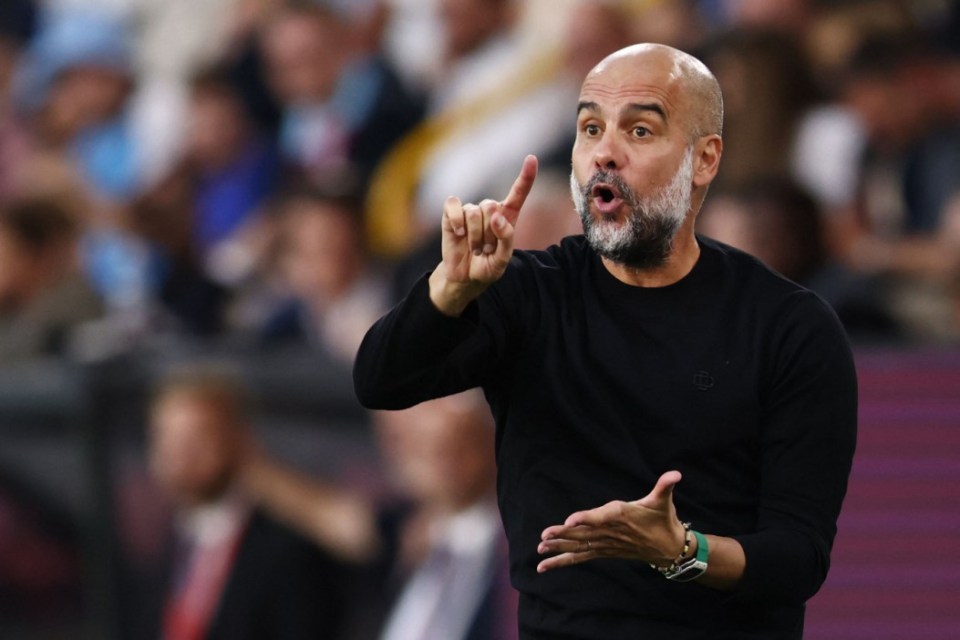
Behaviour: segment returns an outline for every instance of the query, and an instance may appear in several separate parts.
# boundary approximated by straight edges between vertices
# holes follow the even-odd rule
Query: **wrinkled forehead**
[[[589,72],[581,87],[581,100],[593,100],[599,98],[613,100],[642,97],[655,99],[674,111],[681,106],[684,71],[680,62],[656,51],[625,54],[614,54],[605,59]]]

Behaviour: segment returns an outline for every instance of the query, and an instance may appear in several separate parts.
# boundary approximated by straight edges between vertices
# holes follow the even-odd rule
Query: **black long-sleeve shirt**
[[[824,581],[856,440],[856,381],[852,358],[843,330],[832,311],[817,296],[772,272],[748,254],[700,237],[701,255],[692,271],[677,283],[659,288],[630,287],[614,278],[580,236],[543,252],[516,252],[505,274],[458,318],[445,317],[431,304],[426,279],[369,331],[356,359],[354,381],[360,402],[371,408],[396,408],[482,385],[496,417],[499,504],[510,545],[512,581],[521,594],[520,626],[523,637],[619,639],[656,638],[801,638],[804,603]],[[595,508],[611,500],[635,500],[649,493],[660,474],[673,468],[684,474],[673,495],[678,515],[701,532],[737,538],[746,554],[746,570],[736,590],[727,594],[695,583],[671,583],[641,562],[603,558],[537,575],[540,531],[579,510]]]

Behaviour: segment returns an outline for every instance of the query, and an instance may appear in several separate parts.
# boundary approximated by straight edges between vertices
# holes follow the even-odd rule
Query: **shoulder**
[[[749,323],[774,353],[781,352],[778,348],[787,345],[797,348],[813,343],[828,344],[845,351],[849,348],[846,332],[832,307],[816,293],[776,272],[753,256],[735,248],[705,237],[698,237],[704,255],[714,269],[720,273],[718,288],[724,298],[733,302],[741,310],[736,316],[741,323]]]
[[[829,310],[829,305],[812,291],[775,271],[757,258],[739,249],[704,236],[698,236],[698,241],[705,257],[727,283],[751,296],[760,309],[769,310],[773,308],[781,310],[795,305],[808,306]]]

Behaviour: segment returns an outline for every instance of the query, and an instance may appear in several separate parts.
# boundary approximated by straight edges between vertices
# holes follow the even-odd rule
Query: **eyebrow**
[[[624,112],[628,114],[647,112],[657,114],[665,123],[668,120],[666,112],[661,105],[654,103],[631,103],[625,107]],[[578,104],[577,114],[585,110],[602,113],[602,110],[596,102],[590,101],[581,101]]]
[[[646,112],[650,112],[659,115],[660,119],[666,122],[667,120],[667,115],[662,106],[656,103],[634,103],[629,105],[625,108],[625,112],[629,113]]]
[[[580,101],[578,104],[577,112],[578,116],[580,112],[585,110],[597,112],[600,112],[601,110],[599,106],[596,102],[590,101]]]

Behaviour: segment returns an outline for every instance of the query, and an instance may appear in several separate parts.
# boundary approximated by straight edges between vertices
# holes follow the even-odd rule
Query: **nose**
[[[622,156],[615,140],[615,132],[608,129],[603,135],[594,148],[593,160],[596,168],[600,170],[611,170],[616,169],[622,166]]]

